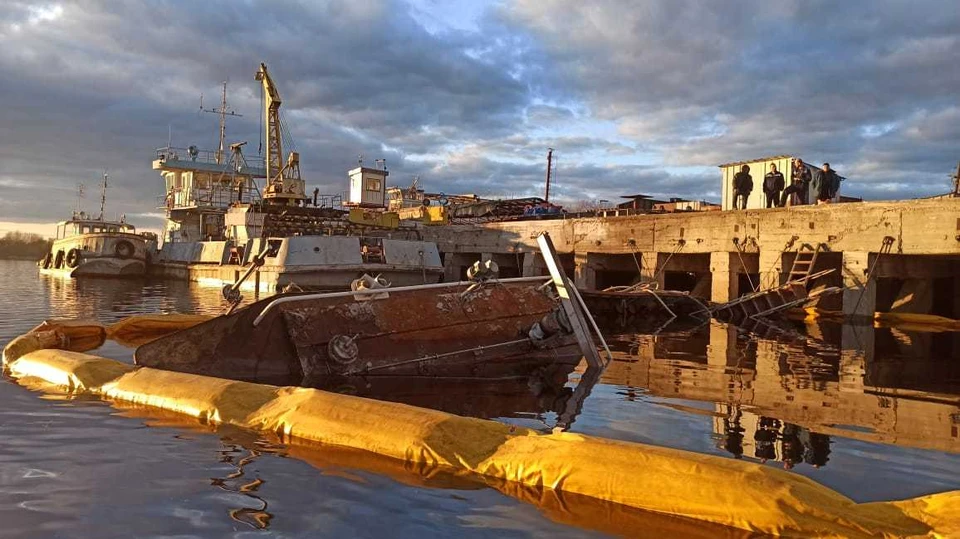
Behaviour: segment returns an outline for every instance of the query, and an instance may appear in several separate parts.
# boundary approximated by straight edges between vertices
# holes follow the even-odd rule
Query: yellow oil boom
[[[286,163],[282,163],[282,123],[280,118],[279,109],[282,102],[278,91],[268,72],[265,64],[261,63],[255,79],[262,83],[264,96],[264,119],[266,146],[266,169],[267,185],[262,196],[266,203],[294,205],[306,199],[304,181],[300,177],[299,152],[291,151],[287,157]]]

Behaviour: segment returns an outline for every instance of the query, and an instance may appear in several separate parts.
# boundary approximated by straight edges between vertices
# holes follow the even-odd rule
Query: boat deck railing
[[[247,204],[261,201],[258,190],[246,188],[240,191],[234,186],[215,183],[208,187],[187,187],[173,188],[166,194],[157,197],[157,208],[170,210],[177,209],[209,208],[226,209],[232,204],[238,202]]]
[[[219,168],[224,172],[245,174],[255,176],[263,176],[265,169],[265,163],[262,157],[249,158],[243,154],[239,154],[240,161],[239,165],[230,161],[234,158],[229,151],[225,150],[222,153],[218,150],[202,150],[196,147],[183,148],[179,147],[168,146],[156,149],[156,160],[166,164],[181,163],[185,165],[194,164],[209,168]]]

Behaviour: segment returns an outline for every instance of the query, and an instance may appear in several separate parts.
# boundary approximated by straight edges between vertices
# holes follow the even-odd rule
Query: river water
[[[542,503],[523,501],[478,484],[451,478],[425,481],[381,461],[340,451],[294,449],[243,431],[205,427],[189,421],[113,406],[95,399],[35,393],[3,377],[0,386],[0,537],[311,537],[320,536],[383,537],[570,537],[650,534],[652,530],[595,519],[575,519]],[[927,333],[798,322],[752,332],[717,323],[685,329],[667,327],[654,336],[607,327],[615,358],[572,417],[571,431],[666,446],[791,469],[861,502],[912,497],[960,487],[960,336],[950,333]],[[181,282],[93,280],[75,281],[39,276],[33,263],[0,260],[1,345],[47,318],[95,318],[108,323],[139,312],[219,313],[223,306],[217,290]],[[556,425],[582,370],[570,374],[570,384],[550,391],[528,383],[476,386],[432,383],[380,388],[357,380],[335,389],[545,429]],[[109,342],[96,353],[129,362],[133,351]]]

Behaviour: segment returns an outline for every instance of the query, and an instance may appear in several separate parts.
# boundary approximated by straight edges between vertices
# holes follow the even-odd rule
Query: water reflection
[[[109,322],[134,314],[149,313],[183,313],[218,314],[225,308],[218,289],[200,286],[196,283],[142,279],[71,279],[55,275],[37,275],[41,285],[45,290],[44,296],[48,306],[47,310],[57,318],[96,319]]]
[[[960,365],[953,359],[960,348],[958,334],[919,333],[832,324],[795,323],[761,328],[759,333],[714,321],[707,327],[691,331],[650,335],[611,335],[615,360],[601,378],[604,383],[622,386],[626,398],[637,398],[637,390],[649,395],[710,403],[714,404],[713,430],[717,447],[737,458],[781,461],[787,469],[803,463],[820,468],[829,462],[831,436],[960,453]]]
[[[429,467],[415,466],[368,452],[341,447],[302,443],[286,446],[270,435],[265,438],[257,434],[227,426],[216,427],[199,424],[181,415],[116,402],[126,416],[140,419],[153,427],[171,427],[216,435],[220,441],[221,448],[210,455],[212,460],[229,464],[234,470],[223,478],[210,480],[216,488],[243,495],[252,500],[254,507],[240,507],[229,510],[229,517],[253,528],[282,528],[294,515],[286,514],[279,517],[267,512],[268,496],[257,491],[265,484],[282,485],[271,492],[276,498],[287,491],[283,476],[270,476],[270,459],[289,458],[308,463],[324,477],[338,479],[364,489],[369,489],[375,477],[386,478],[403,486],[448,491],[442,498],[467,503],[458,518],[469,521],[475,517],[472,505],[477,497],[492,491],[521,502],[555,523],[574,527],[568,535],[579,537],[589,535],[590,530],[613,536],[636,536],[639,530],[649,537],[729,538],[754,537],[752,533],[700,521],[648,512],[586,496],[505,481],[500,479]],[[481,535],[500,535],[523,530],[523,520],[509,522],[507,530],[478,530]],[[541,530],[540,535],[563,536],[561,529]],[[257,463],[266,465],[251,478],[247,470]],[[364,529],[369,523],[351,522],[351,529]],[[376,493],[370,493],[378,502],[387,503]],[[431,528],[434,535],[444,535]],[[347,485],[340,490],[350,491]],[[366,490],[357,493],[363,496]]]
[[[723,404],[718,407],[724,412],[715,419],[715,431],[718,435],[717,447],[737,458],[743,458],[744,454],[754,457],[762,463],[773,461],[782,462],[784,468],[789,470],[802,463],[817,468],[825,466],[829,460],[831,439],[829,435],[819,433],[798,425],[748,411],[743,411],[739,405]]]
[[[814,478],[860,501],[901,498],[957,488],[960,449],[960,341],[957,334],[922,334],[908,331],[797,322],[740,327],[715,323],[678,332],[675,324],[650,337],[640,328],[610,330],[617,358],[594,386],[589,380],[597,373],[574,372],[569,380],[458,382],[447,380],[353,380],[340,391],[549,429],[558,426],[589,434],[789,466],[802,474],[826,467]],[[44,490],[56,482],[19,485],[31,503],[45,503],[64,514],[20,513],[19,532],[52,520],[63,529],[92,531],[103,525],[105,508],[133,500],[124,516],[111,514],[114,524],[148,525],[166,535],[221,535],[247,527],[269,526],[270,533],[348,535],[359,529],[387,535],[421,518],[451,535],[484,535],[462,515],[487,516],[507,506],[509,524],[486,533],[524,529],[541,533],[583,535],[584,529],[571,530],[535,519],[519,524],[510,516],[534,506],[555,521],[622,534],[674,524],[569,497],[550,499],[550,492],[504,492],[506,485],[487,485],[454,477],[421,477],[397,464],[350,452],[293,448],[275,454],[256,441],[220,430],[218,439],[201,438],[168,446],[155,429],[136,429],[127,418],[103,418],[78,400],[72,416],[12,384],[0,389],[6,437],[2,468],[55,471],[70,490],[60,493]],[[218,290],[186,283],[138,281],[66,281],[36,276],[32,263],[24,272],[7,271],[6,291],[13,317],[0,321],[0,337],[11,338],[48,317],[95,317],[105,322],[143,312],[221,312],[223,305]],[[96,353],[129,360],[130,350],[108,345]],[[206,516],[195,524],[169,517],[186,510]],[[421,486],[457,489],[455,494],[422,493]],[[7,505],[14,508],[23,496],[7,493]],[[305,474],[300,458],[321,470]],[[216,460],[227,457],[229,470],[216,469]],[[150,464],[130,464],[133,453]],[[356,518],[358,510],[375,518]],[[485,486],[511,496],[507,500]],[[698,533],[692,524],[683,533]],[[77,418],[90,413],[88,423]]]
[[[256,442],[257,448],[246,449],[235,443],[230,443],[229,438],[223,438],[222,443],[223,447],[218,451],[220,455],[219,462],[234,465],[236,470],[222,478],[211,478],[211,485],[228,492],[240,494],[253,501],[255,507],[243,507],[231,509],[229,513],[230,518],[256,529],[266,529],[269,525],[273,515],[267,511],[268,502],[256,494],[265,481],[258,476],[248,479],[245,467],[255,462],[264,452],[277,453],[283,447],[261,441]],[[239,457],[245,450],[247,455]]]
[[[575,366],[559,364],[537,369],[528,376],[480,378],[433,376],[347,376],[327,379],[319,388],[329,391],[428,408],[465,416],[487,419],[516,417],[530,419],[543,425],[542,430],[569,430],[574,423],[591,391],[601,378],[602,370],[591,367],[571,377]],[[555,418],[552,424],[547,418]]]

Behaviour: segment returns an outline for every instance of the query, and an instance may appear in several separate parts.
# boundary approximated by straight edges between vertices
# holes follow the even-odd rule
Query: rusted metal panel
[[[526,334],[532,325],[556,307],[553,301],[534,287],[491,284],[470,292],[459,290],[443,293],[428,290],[394,295],[384,300],[340,302],[325,305],[316,303],[284,305],[283,315],[290,338],[295,346],[305,373],[311,377],[337,373],[346,374],[387,370],[391,372],[421,372],[425,365],[449,367],[464,363],[478,363],[494,358],[534,352]],[[348,357],[331,352],[330,343],[338,335],[353,340],[357,348]],[[428,361],[432,356],[442,356]]]
[[[358,296],[314,297],[277,303],[278,296],[266,299],[242,309],[140,347],[134,356],[138,364],[185,372],[271,383],[315,384],[327,375],[377,372],[382,374],[521,375],[549,363],[576,364],[582,355],[569,345],[574,341],[562,331],[538,340],[527,337],[532,326],[558,307],[538,283],[488,283],[471,290],[463,285],[398,293],[388,291],[384,298],[360,300]],[[279,298],[295,298],[299,296],[282,294]],[[262,312],[263,319],[253,325]]]

